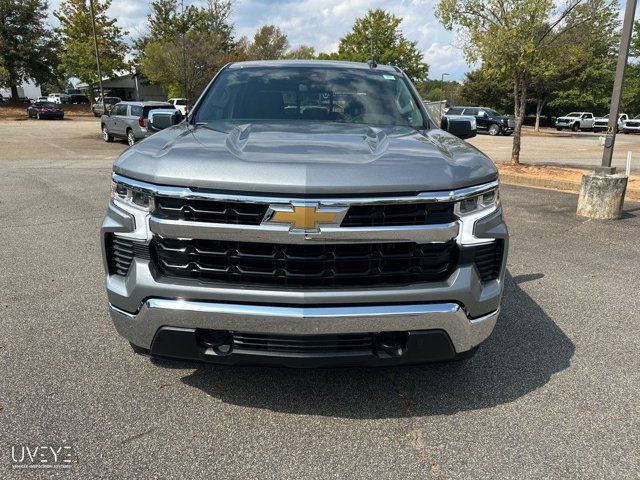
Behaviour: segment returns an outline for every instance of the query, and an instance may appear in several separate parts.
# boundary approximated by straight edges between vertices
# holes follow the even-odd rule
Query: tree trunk
[[[12,98],[13,102],[18,100],[18,79],[10,72],[14,71],[12,69],[12,65],[7,65],[9,73],[8,78]]]
[[[521,132],[525,116],[526,104],[526,82],[523,76],[517,74],[514,86],[514,106],[515,120],[511,162],[511,164],[520,164]]]
[[[546,104],[546,99],[544,98],[538,98],[537,102],[536,111],[536,115],[535,126],[534,131],[538,132],[539,131],[540,123],[540,119],[542,111],[542,110]]]

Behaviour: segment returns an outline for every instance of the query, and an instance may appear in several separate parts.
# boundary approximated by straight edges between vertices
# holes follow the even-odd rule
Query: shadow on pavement
[[[492,335],[481,347],[475,357],[467,361],[410,367],[380,368],[353,368],[306,370],[274,368],[223,367],[197,364],[195,371],[181,380],[186,384],[198,388],[208,394],[229,404],[289,413],[352,418],[385,418],[442,414],[451,414],[459,411],[480,409],[510,402],[546,384],[553,374],[568,368],[574,352],[574,345],[536,303],[517,284],[541,278],[540,274],[520,275],[514,279],[507,271],[506,291],[499,320]],[[171,368],[171,364],[159,361],[158,366]]]

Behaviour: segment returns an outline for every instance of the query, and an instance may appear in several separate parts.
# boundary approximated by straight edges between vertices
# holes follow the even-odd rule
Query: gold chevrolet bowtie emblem
[[[284,208],[272,207],[273,213],[269,220],[270,223],[289,224],[292,229],[307,230],[311,230],[318,229],[320,224],[333,224],[337,223],[337,216],[344,209],[330,209],[325,211],[319,210],[318,206],[293,206]]]

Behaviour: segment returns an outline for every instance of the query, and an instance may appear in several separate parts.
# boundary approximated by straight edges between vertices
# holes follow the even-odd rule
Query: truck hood
[[[155,134],[125,151],[114,164],[114,171],[120,175],[156,184],[241,192],[291,194],[332,194],[401,193],[455,189],[495,180],[498,175],[493,162],[476,148],[441,130],[418,131],[408,127],[377,128],[360,125],[318,122],[277,123],[265,122],[246,124],[216,122],[211,124],[192,126],[184,123]]]

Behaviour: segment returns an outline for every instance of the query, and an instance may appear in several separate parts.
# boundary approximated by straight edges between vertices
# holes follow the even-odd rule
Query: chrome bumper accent
[[[396,226],[390,227],[331,227],[321,226],[317,232],[294,233],[290,231],[290,227],[286,225],[243,225],[210,223],[162,219],[151,216],[149,220],[149,226],[152,233],[165,237],[176,238],[192,238],[213,240],[278,243],[283,244],[304,244],[315,241],[326,243],[379,243],[388,242],[443,243],[457,237],[459,228],[458,222],[436,225]]]
[[[490,335],[496,322],[499,310],[475,319],[469,319],[458,303],[445,303],[402,305],[325,307],[299,307],[232,304],[185,300],[149,299],[143,305],[137,314],[126,313],[110,304],[109,310],[117,330],[120,334],[134,344],[144,348],[149,348],[158,329],[163,326],[210,329],[257,333],[292,334],[328,334],[441,329],[447,332],[457,352],[467,351],[480,343]]]

